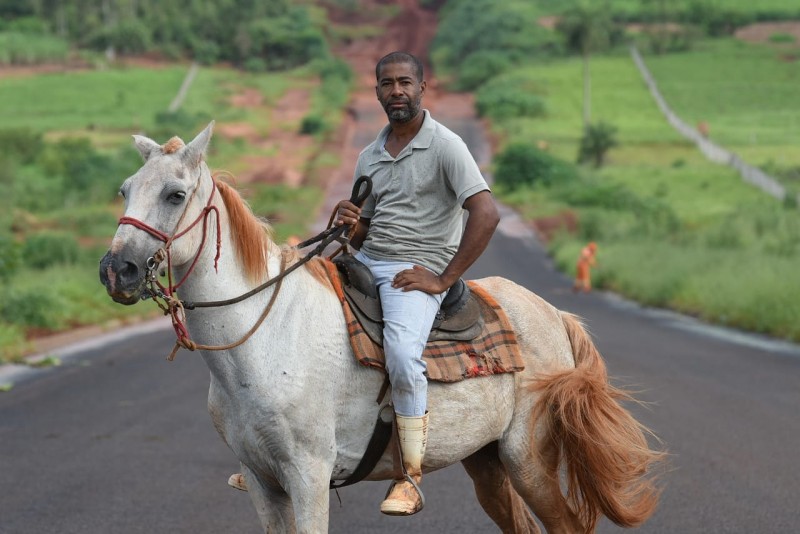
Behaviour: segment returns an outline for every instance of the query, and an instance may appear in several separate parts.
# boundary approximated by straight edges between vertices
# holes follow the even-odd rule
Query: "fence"
[[[787,194],[786,189],[777,180],[760,169],[745,162],[737,155],[714,143],[701,134],[698,130],[689,125],[673,112],[661,94],[655,80],[645,64],[636,46],[631,46],[631,55],[649,90],[663,114],[676,131],[696,145],[706,158],[715,163],[728,165],[737,170],[743,180],[761,189],[777,199],[784,200]],[[796,199],[800,205],[800,193]]]

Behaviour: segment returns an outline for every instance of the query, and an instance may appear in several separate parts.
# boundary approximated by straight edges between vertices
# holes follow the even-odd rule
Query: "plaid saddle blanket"
[[[470,289],[478,298],[485,325],[480,335],[471,341],[429,341],[423,354],[427,367],[427,376],[429,380],[444,382],[455,382],[468,378],[520,371],[524,369],[524,364],[515,335],[503,310],[492,296],[474,282],[467,282]],[[384,349],[368,336],[355,316],[344,294],[339,275],[334,264],[326,260],[325,265],[330,279],[342,306],[353,351],[358,361],[363,365],[377,368],[385,371]]]

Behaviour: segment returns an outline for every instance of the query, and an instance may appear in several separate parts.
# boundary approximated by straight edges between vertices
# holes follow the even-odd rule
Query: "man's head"
[[[421,63],[416,57],[404,52],[392,52],[381,59],[376,66],[376,94],[390,121],[397,123],[405,123],[410,121],[418,115],[421,109],[421,100],[427,84],[423,79],[423,68]]]

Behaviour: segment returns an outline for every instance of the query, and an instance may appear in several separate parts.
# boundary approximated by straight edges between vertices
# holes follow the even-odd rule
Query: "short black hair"
[[[414,56],[406,52],[400,51],[396,51],[388,54],[381,58],[378,62],[375,70],[376,80],[380,80],[380,71],[383,66],[387,64],[403,63],[410,64],[413,68],[415,74],[419,82],[423,81],[423,66],[421,61]]]

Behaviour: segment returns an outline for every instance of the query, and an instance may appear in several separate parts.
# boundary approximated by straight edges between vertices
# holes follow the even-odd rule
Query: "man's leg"
[[[405,291],[391,287],[391,282],[397,272],[413,267],[407,263],[384,262],[360,258],[369,265],[376,278],[381,297],[384,323],[384,347],[387,369],[392,387],[392,400],[395,410],[403,467],[414,483],[407,479],[395,481],[381,506],[381,512],[391,515],[410,515],[422,509],[422,497],[416,486],[422,479],[422,465],[427,439],[427,379],[424,374],[426,367],[422,354],[443,295],[431,295],[418,291]]]

